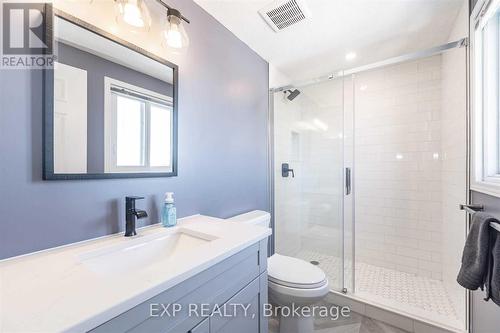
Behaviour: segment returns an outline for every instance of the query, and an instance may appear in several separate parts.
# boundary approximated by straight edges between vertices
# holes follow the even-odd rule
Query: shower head
[[[284,92],[287,93],[288,93],[287,99],[291,101],[293,101],[301,92],[297,89],[293,89],[295,90],[288,90]]]

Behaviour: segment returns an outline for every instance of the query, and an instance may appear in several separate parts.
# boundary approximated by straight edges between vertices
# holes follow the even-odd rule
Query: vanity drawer
[[[262,260],[267,256],[267,240],[264,240],[247,248],[216,265],[144,302],[94,329],[90,332],[96,333],[125,332],[146,332],[150,333],[187,332],[201,322],[206,314],[201,311],[200,304],[208,304],[211,309],[215,304],[220,305],[225,303],[246,286],[259,276],[267,260]],[[174,303],[180,304],[181,310],[174,316],[150,316],[150,304],[161,304],[166,305]],[[191,311],[190,317],[189,304],[197,305],[197,312]],[[157,314],[162,313],[160,305]],[[261,254],[263,248],[266,253]]]
[[[257,278],[240,291],[225,304],[222,311],[226,311],[225,307],[228,307],[227,311],[231,312],[232,306],[234,304],[242,304],[249,307],[245,317],[245,315],[239,307],[238,315],[233,317],[226,317],[215,315],[210,318],[210,333],[232,333],[236,332],[241,333],[254,333],[259,332],[259,324],[260,318],[259,314],[260,280],[261,279]]]

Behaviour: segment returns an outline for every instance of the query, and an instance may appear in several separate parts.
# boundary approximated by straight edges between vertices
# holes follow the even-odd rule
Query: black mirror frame
[[[173,70],[173,131],[172,168],[172,172],[108,173],[66,174],[54,174],[54,151],[53,147],[54,123],[53,119],[54,107],[54,75],[52,67],[43,69],[43,178],[45,180],[73,180],[96,179],[140,178],[172,177],[177,176],[178,168],[178,76],[179,69],[178,66],[147,51],[135,45],[60,10],[54,9],[54,15],[69,22],[116,43],[126,47],[147,57],[169,67]],[[45,32],[52,41],[52,27],[45,26]]]

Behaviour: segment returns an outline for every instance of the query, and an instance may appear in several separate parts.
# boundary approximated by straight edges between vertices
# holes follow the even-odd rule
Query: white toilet
[[[271,303],[280,306],[290,306],[294,303],[296,307],[304,307],[309,306],[323,299],[329,292],[328,280],[324,272],[318,267],[304,260],[278,254],[275,254],[268,259],[268,274],[269,296]],[[301,317],[293,316],[280,316],[280,333],[308,333],[313,332],[313,316],[308,316]],[[227,220],[234,222],[247,223],[257,225],[264,227],[269,227],[270,221],[270,213],[262,211],[252,211],[247,213],[233,217]]]

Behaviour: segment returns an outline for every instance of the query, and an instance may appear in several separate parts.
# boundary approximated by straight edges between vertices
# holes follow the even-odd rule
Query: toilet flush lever
[[[282,172],[282,177],[288,177],[290,172],[292,174],[292,178],[294,178],[294,170],[290,168],[288,163],[283,163],[282,166],[281,170]]]

